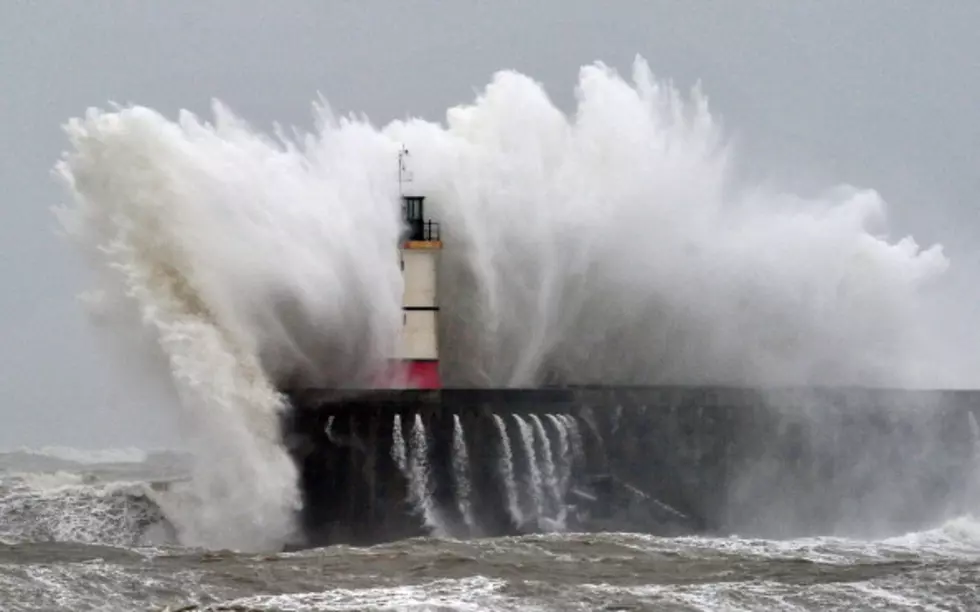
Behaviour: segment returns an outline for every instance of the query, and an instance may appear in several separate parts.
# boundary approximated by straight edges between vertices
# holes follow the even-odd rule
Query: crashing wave
[[[94,267],[97,303],[119,342],[171,389],[197,462],[191,486],[201,505],[184,529],[200,545],[246,549],[278,548],[292,536],[298,500],[295,468],[279,441],[282,385],[359,386],[371,381],[395,346],[400,325],[401,280],[396,249],[400,229],[396,153],[405,144],[412,154],[413,189],[428,196],[432,213],[446,227],[440,272],[442,376],[448,385],[533,386],[549,380],[588,382],[931,385],[956,372],[932,336],[929,284],[942,277],[948,263],[939,246],[922,249],[910,237],[892,242],[876,233],[886,207],[876,192],[841,186],[811,200],[737,183],[730,172],[732,153],[699,91],[687,99],[655,79],[640,59],[629,82],[601,64],[582,68],[573,115],[558,110],[537,82],[514,72],[499,72],[474,103],[448,110],[444,125],[415,119],[377,128],[362,118],[338,118],[321,105],[315,133],[269,139],[216,102],[211,125],[184,111],[175,122],[144,106],[90,112],[67,125],[71,146],[59,169],[75,200],[60,217]]]

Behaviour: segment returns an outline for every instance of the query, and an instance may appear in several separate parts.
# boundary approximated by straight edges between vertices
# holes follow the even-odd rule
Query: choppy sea
[[[400,610],[980,610],[980,522],[965,516],[927,530],[875,541],[821,537],[780,541],[736,538],[661,538],[628,533],[543,535],[463,541],[423,538],[367,548],[335,547],[280,554],[244,554],[198,550],[174,545],[172,528],[160,508],[161,495],[173,495],[187,471],[187,458],[170,452],[112,451],[93,453],[62,449],[0,453],[0,611],[36,611],[233,610],[237,611]]]

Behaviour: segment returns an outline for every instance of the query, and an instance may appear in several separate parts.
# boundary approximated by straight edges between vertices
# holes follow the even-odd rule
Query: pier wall
[[[303,521],[310,546],[342,542],[364,544],[437,532],[457,537],[502,535],[560,529],[640,531],[659,534],[704,533],[775,537],[821,534],[876,536],[915,529],[971,509],[980,499],[976,485],[980,459],[980,392],[843,389],[628,388],[598,387],[568,389],[399,391],[349,395],[315,391],[290,394],[293,408],[284,421],[284,438],[299,466],[305,503]],[[399,461],[398,438],[405,448],[404,461]],[[509,449],[511,479],[505,464]]]

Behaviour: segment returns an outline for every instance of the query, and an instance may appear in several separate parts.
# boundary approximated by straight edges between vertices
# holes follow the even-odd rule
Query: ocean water
[[[177,537],[162,506],[174,503],[188,474],[188,457],[176,453],[125,451],[101,454],[48,449],[0,454],[0,608],[6,612],[37,611],[231,610],[238,611],[415,610],[968,610],[980,608],[980,521],[964,516],[923,531],[875,541],[822,537],[788,540],[683,537],[665,538],[623,533],[589,534],[568,533],[468,540],[422,538],[365,548],[340,546],[278,554],[234,552],[176,545]]]

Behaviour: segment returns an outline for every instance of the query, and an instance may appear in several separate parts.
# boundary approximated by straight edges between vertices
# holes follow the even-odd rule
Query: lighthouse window
[[[421,220],[423,215],[422,204],[423,200],[419,197],[405,197],[405,210],[406,220],[413,221]]]

